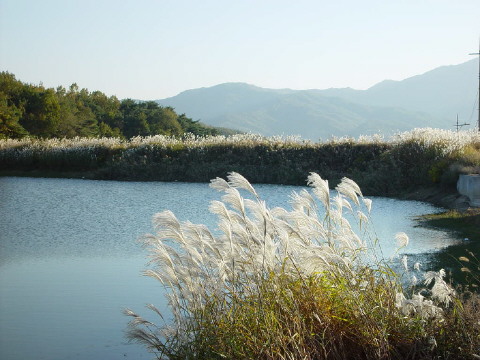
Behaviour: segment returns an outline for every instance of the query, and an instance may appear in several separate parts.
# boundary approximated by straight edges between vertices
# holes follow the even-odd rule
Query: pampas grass
[[[337,194],[332,196],[326,180],[313,172],[307,179],[311,189],[291,194],[292,209],[269,208],[246,179],[238,173],[230,173],[227,179],[212,179],[211,186],[222,193],[221,201],[213,201],[208,209],[218,217],[217,229],[211,230],[203,225],[181,222],[168,210],[154,216],[155,233],[144,237],[143,242],[149,250],[151,266],[144,274],[161,282],[165,289],[172,318],[159,325],[144,319],[131,310],[125,312],[131,319],[128,337],[143,344],[159,359],[405,359],[428,358],[441,348],[444,354],[456,355],[443,337],[437,338],[434,333],[454,314],[462,318],[457,293],[444,280],[444,271],[426,273],[423,288],[403,289],[399,278],[387,263],[378,256],[376,250],[377,242],[370,237],[366,227],[372,202],[364,197],[358,185],[345,177],[336,188]],[[403,247],[408,241],[407,234],[399,234],[397,238]],[[471,348],[461,356],[475,356]],[[152,305],[148,306],[158,315],[164,315]],[[362,227],[352,226],[351,221],[362,222]],[[361,229],[358,234],[352,229]]]

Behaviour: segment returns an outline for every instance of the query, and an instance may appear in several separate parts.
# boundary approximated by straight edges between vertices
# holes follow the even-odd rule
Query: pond
[[[129,359],[149,359],[153,356],[138,344],[129,344],[123,335],[129,318],[121,314],[123,309],[128,307],[153,320],[157,319],[143,306],[148,302],[165,309],[165,305],[160,284],[141,274],[147,263],[146,252],[136,240],[141,236],[152,231],[151,220],[153,214],[166,209],[172,210],[180,220],[188,220],[215,228],[215,217],[207,211],[209,201],[220,199],[220,194],[206,184],[182,183],[127,182],[4,177],[0,181],[0,358],[9,360],[70,359],[80,360]],[[434,207],[425,203],[373,197],[372,221],[385,253],[388,257],[394,253],[395,244],[394,235],[402,230],[410,236],[409,254],[429,253],[455,243],[456,239],[444,232],[415,226],[414,216],[439,211]],[[288,195],[301,187],[272,185],[255,185],[257,190],[269,207],[280,206],[289,208]]]

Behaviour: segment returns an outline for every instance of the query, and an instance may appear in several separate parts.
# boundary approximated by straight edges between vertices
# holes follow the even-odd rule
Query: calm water
[[[161,308],[165,306],[161,287],[153,280],[140,275],[146,264],[145,252],[135,239],[151,231],[151,218],[154,213],[167,209],[172,210],[179,219],[206,224],[214,228],[215,218],[206,210],[210,200],[219,199],[220,194],[209,188],[207,184],[123,182],[3,177],[0,181],[0,359],[40,360],[71,359],[79,360],[148,359],[153,358],[141,346],[127,343],[123,335],[128,319],[120,312],[128,306],[152,320],[157,320],[148,310],[141,311],[146,303],[153,303]],[[378,198],[373,198],[372,218],[377,235],[382,241],[384,253],[389,256],[393,252],[395,232],[404,231],[411,237],[408,253],[420,254],[451,245],[455,240],[443,232],[416,227],[412,216],[438,211],[426,203]],[[299,187],[267,185],[259,185],[255,187],[270,207],[279,206],[288,207],[288,195]]]

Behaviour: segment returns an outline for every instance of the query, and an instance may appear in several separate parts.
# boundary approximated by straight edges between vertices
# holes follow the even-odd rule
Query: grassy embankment
[[[397,196],[426,187],[435,187],[444,191],[454,191],[458,174],[478,171],[480,166],[480,136],[473,132],[459,133],[430,129],[419,129],[400,134],[389,140],[378,137],[348,138],[334,139],[321,143],[314,143],[293,138],[266,138],[254,135],[242,135],[176,139],[164,136],[138,137],[127,141],[111,138],[94,139],[89,138],[37,140],[33,139],[11,140],[0,140],[0,175],[13,175],[69,177],[81,177],[94,179],[208,182],[212,178],[225,176],[230,171],[240,172],[253,183],[265,183],[305,185],[304,175],[315,171],[335,184],[344,176],[352,178],[370,195]]]
[[[463,211],[451,210],[437,214],[431,214],[420,217],[419,219],[424,225],[440,228],[447,229],[458,232],[468,239],[480,239],[480,209],[476,208],[471,208]]]

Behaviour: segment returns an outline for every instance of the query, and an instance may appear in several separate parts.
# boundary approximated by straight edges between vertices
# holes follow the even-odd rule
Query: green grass
[[[465,238],[480,241],[480,208],[471,208],[465,211],[450,210],[442,213],[424,215],[417,218],[423,224],[421,225],[453,231],[463,238]]]

